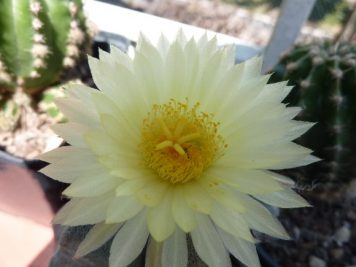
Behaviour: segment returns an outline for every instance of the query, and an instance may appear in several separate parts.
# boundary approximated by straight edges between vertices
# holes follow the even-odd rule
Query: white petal
[[[241,204],[239,197],[238,198],[239,195],[234,193],[228,186],[221,185],[219,180],[211,179],[209,178],[211,177],[203,177],[205,178],[199,180],[199,184],[209,193],[209,195],[222,205],[239,213],[245,211],[245,207]]]
[[[237,237],[248,241],[254,243],[254,239],[250,231],[250,229],[247,223],[242,215],[235,212],[227,209],[220,205],[215,204],[211,212],[210,216],[214,223],[227,232]]]
[[[86,103],[84,103],[79,100],[72,98],[67,97],[63,98],[60,98],[55,101],[55,103],[59,108],[60,110],[70,122],[73,122],[83,124],[89,127],[97,127],[98,123],[98,119],[97,115],[94,110],[90,109]]]
[[[127,267],[141,252],[145,246],[149,234],[147,229],[146,224],[145,212],[142,212],[130,220],[126,222],[116,235],[112,243],[110,251],[109,264],[110,267]]]
[[[223,55],[224,51],[220,50],[216,52],[205,62],[200,59],[200,63],[205,65],[200,66],[201,71],[197,75],[201,74],[201,76],[197,76],[194,90],[191,90],[190,95],[189,93],[189,98],[192,99],[193,103],[198,102],[202,102],[202,110],[211,109],[208,105],[210,97],[212,96],[215,91],[220,91],[218,85],[221,79],[223,78],[222,71],[227,71],[222,66],[223,59]]]
[[[252,243],[241,239],[231,235],[219,228],[217,228],[219,234],[223,241],[225,246],[233,256],[241,261],[241,262],[249,267],[260,267],[260,264],[255,245]]]
[[[54,223],[59,224],[73,226],[91,224],[95,224],[104,221],[106,216],[106,211],[110,200],[113,196],[109,193],[101,196],[88,198],[71,199],[57,214],[54,220]]]
[[[146,37],[142,34],[141,33],[137,42],[136,49],[135,57],[134,61],[136,61],[137,57],[136,59],[137,54],[139,54],[147,58],[149,64],[150,63],[151,64],[155,62],[159,62],[162,66],[163,64],[163,59],[158,49],[151,44],[147,37]]]
[[[76,158],[81,158],[82,155],[93,154],[87,149],[78,147],[70,146],[63,146],[45,153],[38,156],[37,159],[51,163],[56,162],[65,158],[69,158],[69,157],[73,158],[78,157]]]
[[[123,196],[121,197],[116,197],[111,200],[108,208],[106,222],[109,223],[116,223],[123,222],[133,217],[141,211],[144,207],[144,206],[137,201],[134,197],[128,196]]]
[[[120,103],[114,102],[116,98],[111,98],[107,95],[100,91],[95,91],[97,92],[92,92],[92,98],[96,108],[99,114],[107,114],[113,116],[116,120],[120,121],[120,124],[126,123],[125,132],[128,131],[132,134],[133,138],[136,138],[136,136],[140,136],[140,130],[141,124],[136,124],[136,122],[141,122],[142,118],[141,114],[137,115],[137,112],[132,112],[128,113],[128,110],[124,110],[120,109],[118,105]],[[131,105],[137,104],[132,101]],[[137,105],[141,105],[138,102]]]
[[[70,157],[61,159],[61,160],[51,164],[40,170],[40,172],[52,178],[53,179],[61,181],[67,183],[73,183],[76,179],[84,177],[99,175],[103,172],[102,166],[98,163],[95,157],[90,153],[87,154],[78,154],[78,157]],[[78,164],[78,159],[80,159],[81,164]]]
[[[162,199],[167,190],[168,186],[167,183],[163,182],[158,179],[154,179],[156,180],[151,180],[145,187],[136,192],[136,197],[143,205],[151,207],[157,206],[158,204],[162,202]]]
[[[74,83],[70,83],[72,84],[67,85],[65,89],[68,96],[72,100],[80,102],[79,106],[86,109],[80,111],[81,116],[85,116],[86,120],[94,122],[97,121],[97,114],[95,111],[94,105],[92,101],[91,94],[94,90],[94,89],[82,84]],[[77,107],[70,107],[70,109],[75,108],[79,108]],[[77,115],[73,113],[74,116],[78,116]]]
[[[182,230],[186,232],[190,232],[196,225],[195,211],[192,210],[188,205],[185,199],[184,193],[180,187],[177,187],[174,191],[174,193],[172,209],[173,216],[175,221]]]
[[[244,72],[244,80],[248,81],[248,80],[261,75],[262,59],[262,57],[258,56],[260,57],[254,57],[240,64],[244,64],[245,65]]]
[[[291,141],[294,140],[302,135],[315,125],[315,123],[300,121],[292,121],[293,125],[294,126],[289,129],[288,130],[286,134],[285,132],[285,140]]]
[[[81,148],[86,148],[88,147],[84,139],[84,134],[91,130],[89,127],[82,124],[75,123],[68,122],[70,123],[56,124],[51,126],[51,129],[57,134],[70,144]]]
[[[282,102],[285,97],[289,94],[293,87],[291,86],[287,86],[287,81],[281,81],[283,82],[271,83],[266,85],[264,89],[259,96],[261,102],[271,102],[278,103]]]
[[[162,256],[162,267],[186,267],[188,263],[188,251],[187,247],[186,234],[182,232],[179,228],[177,228],[174,234],[168,239],[163,243]]]
[[[63,192],[63,194],[72,197],[88,197],[97,196],[105,193],[109,191],[113,191],[116,187],[118,183],[118,178],[109,175],[105,171],[99,174],[92,173],[84,177],[81,177],[77,179],[67,188]]]
[[[102,223],[95,225],[86,235],[84,240],[82,241],[77,249],[74,257],[77,258],[82,257],[95,250],[102,246],[104,244],[118,231],[121,226],[121,224],[111,224]]]
[[[165,75],[163,75],[164,83],[165,87],[162,91],[163,97],[163,101],[168,101],[172,98],[182,101],[185,99],[183,98],[188,96],[184,94],[187,88],[182,87],[186,78],[186,70],[185,66],[186,66],[184,54],[182,46],[179,43],[175,42],[169,48],[165,64]]]
[[[282,191],[275,192],[261,195],[254,195],[254,197],[263,202],[270,205],[275,206],[282,208],[292,208],[305,207],[309,207],[311,206],[306,200],[296,193],[291,189],[284,187],[286,188]]]
[[[214,226],[208,217],[204,215],[198,215],[198,226],[191,233],[193,244],[196,251],[200,258],[210,267],[231,267],[231,264],[229,256]]]
[[[132,61],[130,57],[119,48],[114,46],[115,45],[110,45],[110,53],[116,62],[116,63],[124,65],[127,69],[132,70]]]
[[[166,239],[174,232],[175,228],[175,222],[172,215],[172,192],[167,192],[165,196],[160,203],[156,206],[148,209],[147,216],[147,222],[150,233],[157,242],[161,242]]]
[[[100,90],[104,92],[107,96],[113,99],[117,105],[117,108],[124,112],[125,111],[129,111],[130,116],[133,114],[137,114],[144,115],[147,111],[147,107],[145,104],[145,100],[143,96],[139,90],[139,85],[133,73],[122,65],[118,64],[113,68],[110,64],[104,61],[99,60],[92,57],[88,57],[89,64],[95,84],[97,85]]]
[[[246,220],[251,228],[261,232],[278,238],[285,239],[289,239],[289,235],[279,221],[261,204],[255,200],[248,196],[244,197],[240,196],[241,201],[247,208],[246,212],[247,213],[243,214]]]
[[[164,69],[163,67],[164,65],[161,57],[159,56],[155,59],[153,61],[149,59],[153,55],[145,55],[140,52],[135,53],[134,65],[135,75],[137,76],[138,82],[140,85],[140,90],[145,97],[148,107],[158,102],[159,104],[162,100],[161,87],[162,89],[164,81],[161,78],[161,74]]]
[[[125,149],[134,151],[132,153],[140,154],[139,153],[137,145],[139,143],[139,139],[137,135],[132,131],[130,131],[130,129],[127,123],[126,123],[121,120],[117,120],[114,116],[106,114],[102,114],[100,117],[100,121],[107,134],[114,140],[117,142],[121,149]]]
[[[244,83],[245,84],[240,85],[239,90],[231,90],[229,95],[224,96],[224,101],[221,101],[221,106],[216,106],[216,110],[214,111],[215,117],[217,121],[221,122],[219,129],[224,135],[228,135],[230,133],[226,130],[232,127],[230,126],[236,127],[236,121],[239,121],[240,117],[245,114],[252,108],[255,108],[256,106],[254,102],[256,98],[261,91],[263,87],[268,81],[268,77],[261,76],[257,76],[257,77]],[[234,110],[233,114],[230,110]],[[236,107],[240,107],[237,110]]]
[[[191,182],[187,184],[186,184],[183,189],[186,201],[190,207],[194,210],[207,214],[209,214],[211,210],[213,201],[214,201],[212,197],[207,193],[205,189],[200,186],[201,185],[196,182]]]
[[[311,163],[318,160],[313,158],[309,161],[311,150],[293,143],[289,142],[280,144],[268,145],[265,147],[241,146],[240,150],[228,150],[225,155],[218,160],[217,165],[228,166],[237,166],[243,169],[270,169],[275,170],[295,167]]]
[[[162,58],[166,58],[166,54],[167,55],[170,44],[167,38],[162,34],[161,35],[159,38],[157,45],[158,50],[162,56]]]
[[[139,190],[143,188],[149,181],[146,180],[145,177],[144,178],[130,179],[124,181],[118,185],[115,192],[116,192],[116,196],[124,196],[133,195]]]
[[[116,142],[105,132],[101,130],[94,130],[85,134],[85,138],[86,142],[91,149],[96,155],[101,156],[99,155],[115,154],[118,150],[119,149]]]
[[[241,192],[249,194],[260,194],[278,191],[283,189],[279,182],[275,179],[272,173],[258,170],[247,170],[241,169],[234,167],[229,168],[212,168],[207,175],[218,178],[222,182],[234,187]]]

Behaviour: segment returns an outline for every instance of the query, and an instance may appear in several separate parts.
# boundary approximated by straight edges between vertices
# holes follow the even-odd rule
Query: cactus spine
[[[290,53],[283,57],[280,63],[276,68],[276,73],[274,78],[281,79],[287,79],[296,86],[287,100],[292,105],[298,105],[303,106],[304,110],[299,119],[318,122],[315,127],[300,140],[302,142],[313,149],[317,155],[325,160],[322,164],[327,165],[328,181],[335,181],[341,179],[345,181],[354,178],[356,174],[354,152],[356,149],[356,46],[351,44],[332,44],[327,42],[322,44],[300,45],[294,48]]]
[[[57,80],[62,69],[68,67],[73,67],[88,38],[86,23],[82,8],[81,0],[0,0],[0,44],[0,92],[2,95],[6,93],[13,93],[17,88],[21,88],[26,94],[34,94],[41,91]]]

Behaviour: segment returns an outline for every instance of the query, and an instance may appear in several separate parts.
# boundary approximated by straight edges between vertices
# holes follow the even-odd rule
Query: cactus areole
[[[321,157],[326,160],[322,163],[328,167],[324,170],[328,173],[327,181],[340,180],[346,181],[356,177],[355,165],[355,157],[354,153],[356,146],[356,45],[350,44],[333,44],[326,42],[325,43],[300,46],[295,47],[289,54],[285,56],[275,70],[279,80],[287,79],[296,86],[287,100],[292,105],[300,105],[305,109],[299,119],[317,122],[316,126],[300,140],[303,144],[308,146],[315,150],[317,156]]]
[[[63,68],[72,67],[79,56],[84,44],[88,37],[86,23],[82,8],[81,0],[0,0],[0,91],[2,94],[8,92],[14,92],[16,88],[21,88],[26,94],[33,94],[41,91],[57,80],[60,73]]]

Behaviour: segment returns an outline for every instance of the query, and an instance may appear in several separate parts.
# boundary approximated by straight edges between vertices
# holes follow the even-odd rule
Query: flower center
[[[193,179],[199,178],[202,173],[217,157],[221,155],[223,149],[227,146],[224,142],[223,138],[218,134],[218,129],[219,123],[212,121],[213,115],[202,112],[198,112],[199,103],[195,104],[192,108],[188,108],[188,104],[173,100],[163,105],[154,105],[152,110],[144,120],[142,130],[142,141],[140,145],[144,160],[148,167],[155,171],[160,178],[173,184],[178,183],[185,183]]]

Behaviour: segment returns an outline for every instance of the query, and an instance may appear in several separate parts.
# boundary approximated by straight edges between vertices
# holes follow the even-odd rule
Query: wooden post
[[[293,45],[299,34],[301,29],[305,22],[307,20],[316,0],[283,0],[281,7],[280,14],[269,42],[264,52],[264,60],[262,68],[262,72],[264,73],[268,71],[277,63],[279,59],[281,54],[286,51],[289,47]]]
[[[353,10],[348,19],[341,32],[337,38],[336,39],[337,42],[356,42],[356,4],[354,4],[352,10]]]

